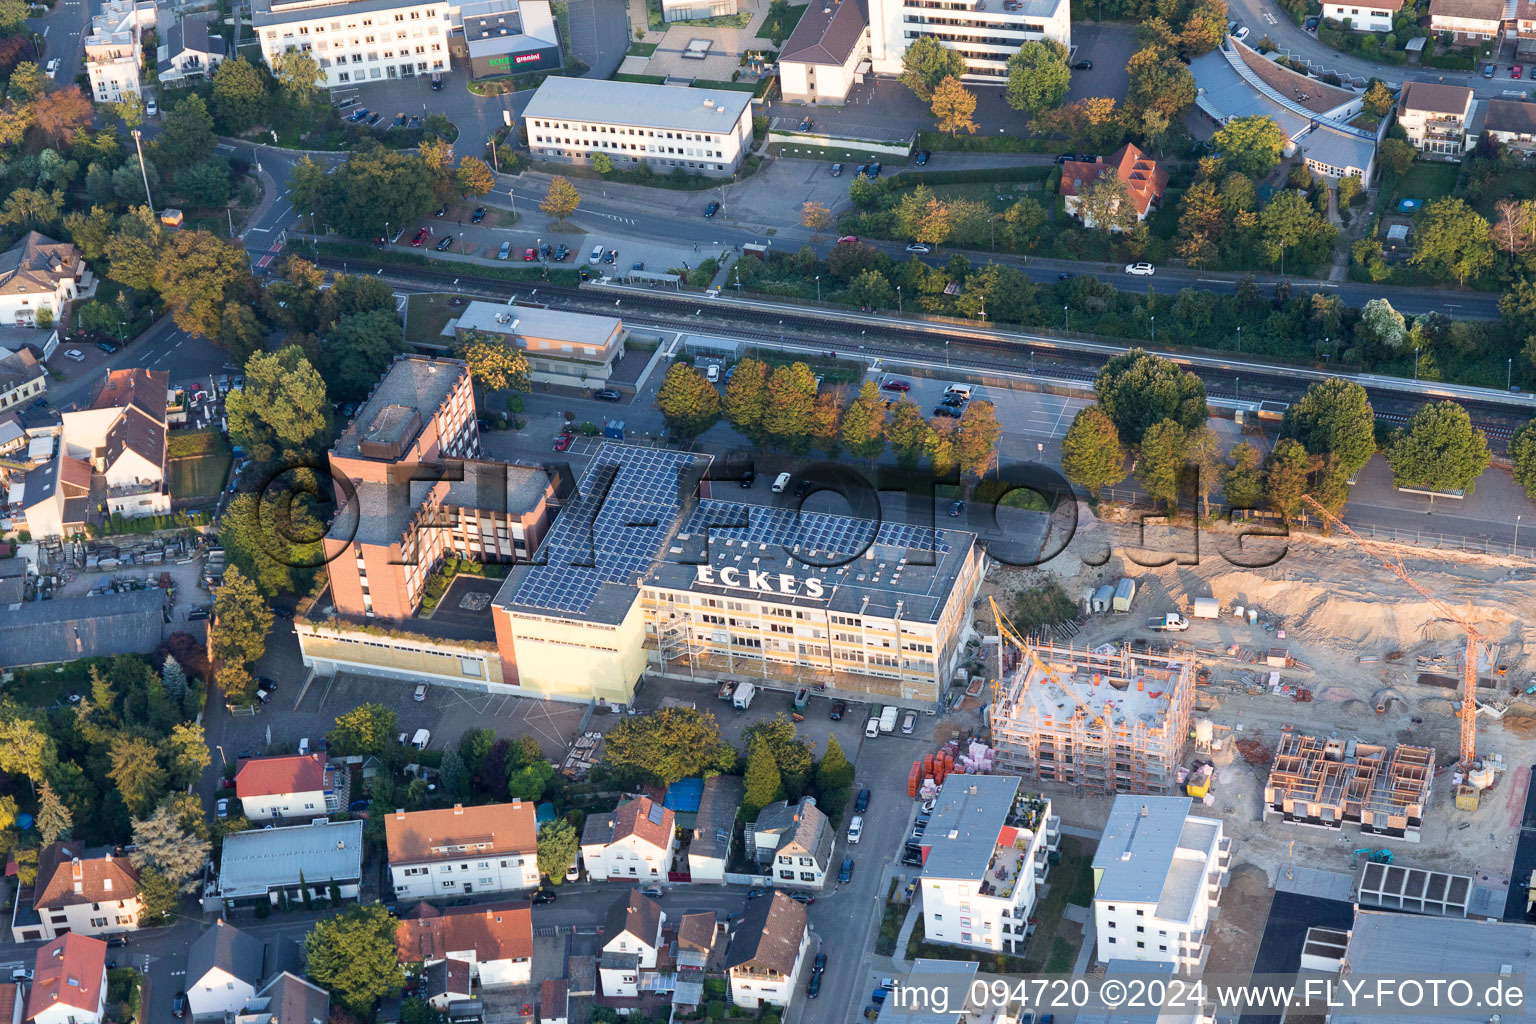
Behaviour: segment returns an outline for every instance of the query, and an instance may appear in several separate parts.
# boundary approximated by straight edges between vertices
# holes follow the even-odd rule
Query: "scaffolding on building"
[[[1392,749],[1351,739],[1322,738],[1300,734],[1287,725],[1282,734],[1265,789],[1265,819],[1340,829],[1344,823],[1359,824],[1363,833],[1417,841],[1434,774],[1435,754],[1434,748],[1399,745]]]
[[[1012,772],[1032,781],[1065,783],[1086,791],[1158,794],[1173,791],[1189,732],[1196,676],[1194,660],[1178,652],[1136,652],[1127,646],[1090,649],[1026,639],[1017,633],[998,615],[1002,643],[990,717],[998,771]]]

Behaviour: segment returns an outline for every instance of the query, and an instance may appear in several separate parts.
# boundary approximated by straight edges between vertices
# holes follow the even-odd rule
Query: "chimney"
[[[453,812],[455,816],[462,816],[463,812],[463,808],[461,803],[456,803],[453,808]]]
[[[397,821],[403,820],[406,812],[402,808],[397,808],[396,813],[395,811]]]

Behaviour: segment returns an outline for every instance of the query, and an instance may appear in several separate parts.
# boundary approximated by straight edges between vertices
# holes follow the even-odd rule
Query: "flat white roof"
[[[617,318],[472,300],[458,318],[454,327],[503,334],[512,334],[555,341],[604,346],[623,322]]]
[[[299,886],[301,875],[305,885],[322,886],[334,881],[343,885],[360,881],[363,850],[363,821],[347,821],[249,830],[230,834],[224,840],[219,883],[221,897],[232,898],[266,894],[275,888]]]
[[[524,112],[524,118],[572,121],[723,134],[730,133],[752,100],[751,92],[607,81],[556,76],[548,78],[541,84]]]

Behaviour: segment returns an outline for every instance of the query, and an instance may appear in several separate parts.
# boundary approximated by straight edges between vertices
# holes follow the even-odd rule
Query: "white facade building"
[[[1221,821],[1193,815],[1187,797],[1117,796],[1093,862],[1095,881],[1094,910],[1098,939],[1097,961],[1134,960],[1170,962],[1179,973],[1199,972],[1210,950],[1205,943],[1207,922],[1212,919],[1228,874],[1231,840],[1224,835]]]
[[[929,940],[1011,953],[1021,951],[1030,931],[1028,920],[1035,905],[1038,888],[1049,872],[1049,854],[1060,845],[1060,820],[1051,815],[1051,801],[1041,795],[1020,793],[1020,777],[952,775],[944,783],[923,840],[926,853],[921,879],[925,934]]]
[[[464,981],[477,981],[483,990],[530,984],[533,941],[530,905],[526,902],[506,902],[442,909],[420,902],[402,917],[396,929],[397,954],[402,963],[420,962],[428,968],[446,961],[454,971],[461,971]]]
[[[616,169],[627,170],[646,163],[653,172],[664,174],[676,169],[714,176],[731,176],[739,167],[752,144],[752,95],[746,92],[558,77],[549,77],[540,86],[524,112],[530,148],[538,158],[584,165],[598,152],[606,154]]]
[[[1375,0],[1371,2],[1331,2],[1323,3],[1322,14],[1323,19],[1346,23],[1355,31],[1391,31],[1394,17],[1401,5],[1390,0]]]
[[[331,768],[324,753],[248,759],[243,762],[235,778],[236,795],[240,801],[243,815],[251,822],[263,822],[283,818],[311,820],[339,810]]]
[[[98,1024],[105,1019],[107,990],[106,959],[107,945],[100,940],[70,932],[37,949],[31,990],[28,997],[26,1017],[35,1024]]]
[[[137,892],[138,872],[125,856],[114,856],[109,848],[86,850],[81,843],[60,841],[39,850],[37,874],[28,903],[26,890],[16,902],[12,924],[12,940],[19,942],[53,938],[68,933],[91,936],[136,931],[142,906]]]
[[[610,907],[602,934],[603,943],[598,963],[602,994],[609,998],[637,998],[640,993],[639,977],[642,971],[655,971],[663,944],[662,932],[667,918],[659,903],[632,888]]]
[[[1006,60],[1026,41],[1052,40],[1071,50],[1070,0],[870,0],[870,54],[874,72],[899,76],[907,47],[917,38],[933,37],[965,57],[967,80],[999,84],[1007,78]]]
[[[675,813],[645,795],[622,804],[610,814],[590,813],[584,825],[581,843],[581,856],[590,880],[632,881],[637,880],[656,882],[667,880],[674,846]]]
[[[252,935],[241,931],[221,919],[205,932],[188,950],[186,975],[184,981],[189,1011],[193,1018],[228,1017],[243,1009],[255,995],[262,978],[265,955],[265,943]]]
[[[129,96],[141,96],[140,61],[142,30],[156,27],[157,17],[155,0],[108,0],[103,5],[101,13],[93,18],[90,29],[84,40],[85,69],[91,84],[92,99],[100,103],[117,102]]]
[[[779,891],[752,902],[738,918],[730,938],[724,962],[732,1004],[754,1010],[764,1003],[787,1008],[802,974],[810,939],[806,907]]]
[[[269,66],[283,53],[293,48],[312,54],[326,74],[322,84],[329,88],[354,85],[369,81],[407,78],[449,70],[450,5],[445,1],[412,3],[407,0],[352,0],[346,3],[323,0],[252,0],[252,24],[260,39],[263,58]]]
[[[753,842],[757,861],[770,871],[772,885],[788,888],[823,888],[829,874],[834,870],[833,861],[835,834],[829,819],[807,798],[795,804],[779,801],[762,809],[753,828]]]
[[[1424,82],[1408,82],[1403,85],[1399,96],[1397,118],[1411,144],[1422,152],[1458,157],[1464,151],[1466,130],[1476,102],[1470,87],[1458,85]]]
[[[419,899],[517,891],[535,888],[539,882],[536,818],[534,804],[516,800],[509,803],[468,807],[457,804],[450,808],[409,812],[398,810],[386,818],[385,825],[391,875],[395,894],[398,899]]]

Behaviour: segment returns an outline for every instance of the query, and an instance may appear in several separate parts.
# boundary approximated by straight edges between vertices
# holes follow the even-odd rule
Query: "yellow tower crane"
[[[1083,712],[1094,720],[1095,726],[1102,728],[1105,724],[1103,716],[1095,711],[1070,685],[1053,671],[1040,659],[1033,646],[1022,637],[1000,609],[995,599],[989,596],[989,601],[1001,639],[1013,644],[1027,658],[1032,662],[1048,681],[1060,687],[1078,706]],[[1001,681],[999,677],[993,684],[993,704],[997,699],[997,692]]]

